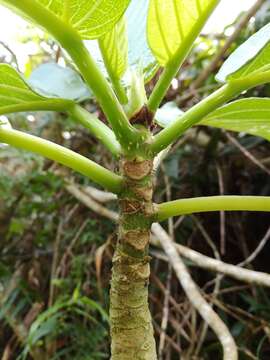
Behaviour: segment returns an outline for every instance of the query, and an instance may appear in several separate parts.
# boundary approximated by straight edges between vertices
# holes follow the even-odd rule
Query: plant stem
[[[54,111],[63,112],[67,111],[72,107],[74,106],[74,102],[70,100],[60,99],[48,99],[48,100],[44,98],[44,100],[27,102],[19,103],[21,104],[11,105],[5,106],[0,108],[0,115],[8,114],[10,113],[40,111]]]
[[[68,167],[84,175],[98,184],[115,193],[117,193],[121,190],[122,184],[122,178],[92,161],[77,153],[47,140],[15,130],[0,127],[0,142],[8,144],[21,149],[30,151],[41,155]]]
[[[140,138],[140,133],[130,124],[122,107],[112,89],[95,62],[90,55],[83,42],[78,32],[68,23],[63,21],[52,12],[47,9],[35,0],[5,0],[4,2],[7,6],[15,8],[32,20],[40,25],[50,32],[53,36],[69,54],[79,69],[87,84],[95,94],[98,101],[101,107],[111,124],[117,138],[124,147],[131,147]]]
[[[166,148],[188,129],[202,120],[208,114],[227,102],[240,94],[244,91],[256,86],[266,83],[270,81],[270,71],[257,74],[241,79],[233,80],[226,84],[222,87],[190,109],[177,120],[156,135],[150,148],[153,154],[156,154]]]
[[[212,196],[208,197],[203,197],[186,199],[182,199],[164,203],[157,205],[157,221],[162,221],[174,216],[196,213],[204,212],[221,211],[251,211],[270,212],[270,197],[258,196]]]
[[[116,78],[112,75],[110,77],[113,87],[114,90],[118,98],[121,103],[121,104],[126,105],[128,102],[128,97],[126,93],[126,91],[120,80]]]
[[[152,194],[153,190],[152,177],[152,167],[153,165],[151,160],[142,160],[140,161],[123,159],[121,163],[121,169],[124,179],[124,191],[119,194],[120,211],[121,210],[117,243],[113,259],[113,265],[110,300],[111,346],[111,360],[157,360],[155,341],[153,333],[152,321],[149,309],[148,300],[148,287],[150,271],[148,251],[150,236],[150,230],[153,218],[153,213]]]
[[[113,131],[94,115],[90,113],[80,106],[76,105],[68,110],[71,117],[72,117],[86,128],[102,142],[115,156],[119,156],[121,151],[121,147],[115,136]]]
[[[167,91],[171,84],[171,82],[178,72],[181,66],[188,55],[197,37],[201,31],[205,23],[217,5],[220,0],[212,0],[211,3],[206,10],[202,12],[194,25],[189,33],[182,39],[181,44],[179,48],[171,60],[167,63],[161,76],[149,98],[148,107],[154,114],[159,106]]]
[[[93,90],[100,105],[112,127],[116,137],[120,143],[125,148],[132,148],[140,137],[140,133],[130,124],[125,113],[116,96],[112,90],[109,84],[94,61],[85,47],[82,41],[78,41],[70,47],[62,43],[62,45],[68,52],[78,67],[85,80],[91,89]]]

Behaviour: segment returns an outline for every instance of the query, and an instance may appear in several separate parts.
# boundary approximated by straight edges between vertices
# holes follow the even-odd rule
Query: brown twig
[[[270,227],[269,227],[266,233],[262,239],[259,243],[259,244],[253,252],[242,262],[238,264],[236,265],[241,267],[246,266],[246,265],[251,263],[259,254],[262,250],[266,244],[270,237]]]
[[[196,285],[192,279],[186,267],[178,253],[175,245],[165,231],[155,224],[153,224],[152,231],[159,236],[160,241],[164,251],[167,255],[180,283],[184,290],[190,302],[196,309],[205,321],[215,333],[223,347],[224,360],[238,360],[238,353],[236,345],[227,327],[224,323],[214,311],[212,308],[204,299]]]
[[[224,132],[229,141],[239,149],[245,157],[249,159],[249,160],[263,171],[269,175],[270,175],[270,170],[264,165],[255,157],[245,148],[232,136],[227,132]]]

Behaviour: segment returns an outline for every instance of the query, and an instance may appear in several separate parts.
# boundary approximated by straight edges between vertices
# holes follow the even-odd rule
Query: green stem
[[[166,148],[188,129],[203,119],[208,114],[227,102],[240,94],[244,91],[256,86],[266,83],[270,81],[270,71],[267,72],[250,76],[243,79],[239,79],[231,81],[200,102],[185,113],[177,120],[156,135],[150,149],[154,155]]]
[[[121,147],[114,134],[113,131],[94,115],[90,113],[80,106],[76,105],[69,109],[69,113],[71,117],[72,117],[86,128],[102,142],[115,156],[119,156],[121,151]]]
[[[113,86],[113,88],[120,102],[124,105],[128,103],[128,98],[124,87],[123,87],[119,78],[115,76],[114,72],[111,66],[110,60],[108,58],[108,49],[104,48],[109,44],[103,42],[102,39],[99,39],[99,48],[102,55],[103,60],[108,74]]]
[[[126,93],[126,91],[120,80],[116,78],[115,78],[111,73],[110,78],[112,82],[113,88],[115,92],[116,93],[118,98],[121,103],[121,104],[126,105],[128,102],[128,97]]]
[[[173,57],[165,67],[163,72],[152,93],[149,99],[148,107],[154,114],[159,106],[167,91],[171,84],[171,82],[178,72],[183,63],[190,52],[195,41],[201,31],[207,20],[217,5],[220,0],[214,0],[216,1],[211,1],[211,3],[206,10],[202,13],[200,15],[192,29],[185,37],[181,42],[181,45]]]
[[[53,111],[66,112],[85,127],[91,131],[91,133],[97,137],[115,156],[119,156],[121,150],[121,146],[116,139],[114,134],[112,130],[98,119],[98,118],[70,100],[60,99],[49,99],[47,100],[22,103],[14,105],[11,105],[0,108],[0,115],[19,112],[48,111]]]
[[[174,216],[184,215],[188,214],[204,212],[221,211],[251,211],[270,212],[270,197],[256,196],[212,196],[208,197],[202,197],[196,198],[184,199],[168,202],[161,204],[157,205],[157,221],[162,221]]]
[[[10,7],[14,7],[29,18],[50,32],[53,36],[69,54],[79,69],[86,82],[95,94],[98,101],[101,107],[111,124],[117,138],[122,145],[127,148],[132,146],[140,136],[139,132],[130,124],[122,107],[112,89],[95,62],[90,55],[83,42],[78,32],[69,24],[64,22],[53,13],[47,9],[35,0],[4,0],[4,4]]]
[[[122,186],[122,178],[119,176],[83,156],[78,154],[71,150],[44,139],[15,130],[11,129],[7,129],[2,126],[0,129],[0,142],[8,144],[21,149],[30,151],[41,155],[68,167],[84,175],[98,184],[115,193],[120,193]]]
[[[21,112],[44,111],[56,111],[63,112],[67,111],[74,106],[74,102],[70,100],[60,99],[50,99],[46,100],[28,102],[25,102],[14,105],[10,105],[6,106],[0,108],[0,115],[5,115],[5,114]]]
[[[116,96],[105,78],[85,47],[82,41],[78,42],[78,41],[70,47],[62,43],[62,45],[68,52],[78,67],[85,80],[89,86],[94,92],[99,103],[112,127],[117,139],[124,148],[132,148],[132,147],[140,137],[140,133],[130,124],[125,113]]]

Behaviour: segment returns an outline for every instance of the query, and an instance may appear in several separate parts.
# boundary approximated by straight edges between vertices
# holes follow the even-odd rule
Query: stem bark
[[[148,251],[150,238],[150,230],[153,219],[154,210],[152,200],[153,187],[152,177],[153,161],[147,159],[139,160],[135,159],[131,160],[123,159],[121,162],[121,171],[124,177],[125,185],[124,191],[119,195],[120,213],[119,230],[118,239],[113,260],[113,265],[110,300],[111,341],[111,360],[153,360],[157,359],[155,342],[153,332],[152,320],[149,309],[148,300],[148,289],[150,270]]]

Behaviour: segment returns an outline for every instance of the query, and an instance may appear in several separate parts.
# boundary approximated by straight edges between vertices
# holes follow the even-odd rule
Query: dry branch
[[[224,360],[238,360],[238,355],[237,348],[233,338],[224,322],[219,317],[212,308],[205,300],[190,275],[175,246],[175,245],[166,232],[157,224],[153,224],[152,229],[153,233],[157,234],[164,251],[167,255],[180,283],[184,290],[190,302],[197,310],[204,320],[215,333],[223,347]]]

